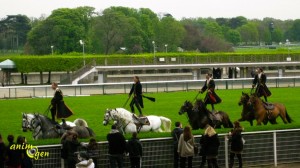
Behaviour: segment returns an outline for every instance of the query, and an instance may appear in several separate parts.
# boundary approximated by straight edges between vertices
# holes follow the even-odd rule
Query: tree
[[[235,45],[239,44],[241,41],[241,36],[239,32],[240,31],[229,29],[231,30],[228,30],[225,37],[227,38],[225,39]]]
[[[257,42],[258,40],[258,32],[255,24],[250,22],[238,28],[238,30],[240,33],[242,41],[246,43],[244,44],[248,44],[250,42]]]
[[[30,30],[31,29],[30,22],[29,18],[27,16],[23,15],[8,15],[5,19],[0,21],[0,38],[1,36],[0,45],[1,49],[8,50],[8,49],[13,50],[19,50],[19,48],[24,46],[26,42],[27,38],[27,34]]]
[[[56,50],[54,51],[57,53],[66,53],[76,51],[81,51],[81,47],[79,44],[79,40],[84,40],[86,48],[89,48],[88,33],[90,18],[93,8],[87,7],[81,7],[73,9],[63,8],[52,11],[52,13],[49,17],[42,21],[28,33],[28,40],[29,44],[33,50],[33,54],[50,54],[51,52],[50,46],[54,45]]]
[[[288,29],[287,35],[289,36],[287,36],[290,40],[299,41],[300,41],[300,19],[296,19],[298,20],[295,20],[293,24],[289,30]]]
[[[185,34],[185,30],[182,24],[174,19],[173,17],[167,16],[161,19],[158,25],[155,33],[155,37],[156,45],[160,51],[164,51],[165,45],[166,44],[168,44],[168,50],[171,51],[177,51],[177,48],[181,43],[183,39]]]
[[[246,18],[242,16],[237,16],[239,17],[231,18],[229,21],[229,27],[233,29],[235,29],[240,27],[246,24],[248,23],[246,22],[248,22]]]

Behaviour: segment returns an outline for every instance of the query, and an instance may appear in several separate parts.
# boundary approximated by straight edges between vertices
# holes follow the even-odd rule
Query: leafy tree
[[[86,48],[89,48],[88,33],[90,16],[94,8],[86,7],[80,7],[74,9],[64,8],[58,9],[53,11],[51,15],[43,21],[42,21],[28,33],[28,40],[29,44],[32,48],[34,54],[47,54],[51,53],[50,45],[55,45],[55,53],[66,53],[76,51],[80,52],[82,49],[79,44],[79,40],[84,40]]]
[[[240,33],[242,41],[246,43],[244,44],[248,44],[250,42],[257,42],[258,40],[258,32],[255,24],[250,22],[238,28],[238,30]]]
[[[287,33],[289,35],[287,36],[290,40],[299,41],[300,41],[300,19],[296,19],[298,20],[295,20],[293,24],[290,29],[289,29]]]
[[[185,34],[185,30],[182,24],[174,19],[173,17],[167,16],[168,17],[163,17],[160,21],[157,27],[155,35],[156,46],[157,46],[159,50],[164,51],[165,45],[166,43],[168,46],[168,50],[172,51],[176,51],[183,39]]]
[[[226,39],[229,43],[230,42],[235,45],[239,44],[241,41],[241,36],[239,32],[240,31],[234,30],[230,29],[232,30],[228,30],[226,34]]]
[[[248,22],[246,18],[242,16],[237,16],[239,17],[231,18],[229,21],[229,26],[233,29],[235,29],[240,27],[246,24],[248,23],[246,22]]]

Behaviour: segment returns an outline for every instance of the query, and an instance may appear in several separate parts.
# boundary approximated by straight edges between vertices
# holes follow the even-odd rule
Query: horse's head
[[[111,113],[112,109],[106,109],[104,116],[103,125],[105,126],[110,122],[108,121],[112,120],[112,114]]]
[[[192,103],[188,101],[185,101],[183,105],[181,107],[179,111],[179,115],[181,115],[190,110],[192,110]]]
[[[246,93],[242,92],[242,95],[238,104],[239,106],[244,105],[246,105],[248,102],[250,98],[250,96]]]
[[[247,104],[251,106],[255,104],[256,104],[259,99],[256,95],[257,94],[251,94],[251,96],[250,96]]]
[[[33,117],[33,115],[31,114],[22,113],[22,128],[23,132],[25,132],[29,129],[30,131],[32,128],[30,124]]]

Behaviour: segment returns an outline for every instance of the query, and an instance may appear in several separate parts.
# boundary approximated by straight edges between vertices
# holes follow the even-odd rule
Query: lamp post
[[[290,43],[289,39],[286,39],[286,43],[288,51],[288,54],[287,61],[291,61],[290,52]]]
[[[167,54],[168,50],[167,47],[168,49],[168,44],[165,44],[165,51]]]
[[[269,25],[270,37],[270,44],[272,47],[273,36],[274,28],[274,24],[272,21]]]
[[[154,62],[155,60],[156,55],[155,57],[156,49],[155,41],[152,41],[153,47],[153,58]]]
[[[85,44],[83,40],[79,40],[80,44],[81,46],[82,44],[83,50],[83,55],[84,63],[83,61],[85,67],[86,64],[85,61],[85,53],[84,46]]]
[[[53,44],[52,46],[51,44],[51,50],[52,56],[54,54],[53,50],[54,48]]]

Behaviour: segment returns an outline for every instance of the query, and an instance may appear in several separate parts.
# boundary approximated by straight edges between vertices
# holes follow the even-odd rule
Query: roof
[[[11,60],[10,59],[6,59],[6,60],[0,63],[0,68],[3,69],[15,69],[16,68],[16,64]]]

